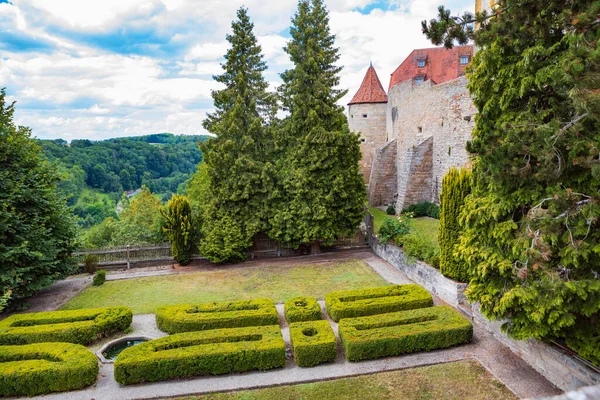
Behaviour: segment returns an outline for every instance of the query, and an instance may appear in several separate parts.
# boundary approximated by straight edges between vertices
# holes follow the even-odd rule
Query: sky
[[[228,46],[225,37],[240,5],[247,7],[269,69],[265,75],[273,91],[281,82],[279,74],[292,66],[283,48],[289,39],[289,24],[297,6],[297,0],[0,0],[0,87],[6,87],[8,100],[17,100],[15,122],[30,127],[37,138],[89,139],[96,140],[161,132],[180,134],[206,134],[201,121],[214,109],[210,92],[222,88],[211,77],[222,72],[220,65]],[[339,103],[345,106],[358,88],[371,61],[386,91],[393,71],[414,48],[433,47],[421,33],[421,20],[435,18],[438,5],[444,5],[455,13],[474,9],[474,0],[324,0],[330,12],[330,27],[340,51],[341,78],[340,87],[350,91]]]

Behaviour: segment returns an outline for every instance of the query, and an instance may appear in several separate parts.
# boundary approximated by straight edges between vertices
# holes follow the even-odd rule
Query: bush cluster
[[[325,300],[328,313],[333,320],[337,322],[344,318],[349,318],[365,316],[433,306],[433,300],[431,294],[421,286],[414,284],[408,284],[406,285],[397,285],[357,290],[352,290],[332,292],[326,295]]]
[[[0,346],[0,396],[34,396],[54,392],[80,389],[95,383],[99,369],[96,356],[83,346],[69,343],[36,343],[32,344],[11,346]]]
[[[99,263],[99,258],[97,255],[91,254],[87,254],[84,256],[83,263],[83,268],[84,272],[90,274],[90,275],[96,273]]]
[[[356,361],[430,350],[445,348],[469,342],[472,337],[473,329],[471,323],[457,312],[448,306],[437,306],[385,314],[367,317],[344,319],[339,323],[339,333],[346,356],[349,361]]]
[[[265,370],[285,366],[285,345],[278,325],[221,329],[181,333],[149,341],[125,350],[119,355],[114,365],[115,380],[122,384],[129,384],[160,381],[174,378],[207,374],[221,374],[254,370]]]
[[[426,237],[415,233],[409,233],[411,234],[396,237],[395,241],[397,245],[402,246],[403,251],[409,256],[421,260],[434,267],[439,269],[440,261],[440,248],[430,237]]]
[[[410,218],[413,217],[409,214],[407,215],[402,215],[393,218],[389,217],[385,217],[382,225],[379,230],[378,235],[381,243],[384,244],[390,240],[394,240],[396,237],[408,234],[410,231]]]
[[[390,204],[386,209],[386,214],[392,216],[396,214],[396,211],[394,205]]]
[[[58,311],[33,313],[13,315],[0,322],[0,345],[6,345],[51,342],[65,342],[86,345],[99,338],[125,329],[131,325],[132,319],[132,310],[126,307],[108,307],[67,311]]]
[[[290,324],[290,336],[293,349],[295,363],[302,367],[312,367],[323,363],[335,361],[337,350],[337,344],[335,336],[329,322],[322,320],[317,321],[312,321],[298,322]]]
[[[93,286],[99,286],[103,284],[106,280],[106,270],[98,270],[96,272],[92,282]]]
[[[305,321],[313,321],[322,319],[321,308],[316,298],[300,296],[287,300],[284,305],[284,313],[286,318],[289,323]]]
[[[440,217],[440,208],[437,204],[425,201],[427,202],[420,202],[422,203],[413,204],[403,209],[401,213],[412,213],[415,218],[420,217],[429,217],[437,219],[441,218]]]
[[[278,314],[273,301],[269,299],[256,299],[239,301],[217,303],[187,304],[157,307],[156,312],[156,322],[159,329],[170,334],[214,329],[255,326],[272,325],[278,324]]]

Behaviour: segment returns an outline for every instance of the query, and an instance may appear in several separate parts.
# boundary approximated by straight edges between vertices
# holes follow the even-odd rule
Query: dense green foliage
[[[465,263],[460,260],[455,254],[455,247],[459,240],[461,232],[458,219],[466,197],[471,192],[471,172],[464,168],[460,169],[454,168],[447,172],[442,181],[442,191],[440,197],[440,231],[439,235],[440,257],[440,271],[443,275],[461,282],[469,282],[469,274]]]
[[[294,357],[296,364],[302,367],[312,367],[324,363],[335,361],[337,353],[337,344],[335,335],[328,321],[320,320],[319,321],[295,322],[290,324],[289,331]]]
[[[96,382],[97,376],[99,371],[98,362],[95,355],[83,346],[69,343],[38,343],[33,344],[14,346],[0,346],[0,396],[33,396],[56,392],[81,389]]]
[[[403,209],[402,213],[412,213],[413,217],[417,218],[418,217],[429,217],[437,219],[441,218],[440,217],[440,206],[434,203],[425,201],[420,203],[413,204]]]
[[[245,260],[245,250],[251,246],[253,237],[259,232],[267,230],[268,214],[267,200],[272,184],[273,167],[269,160],[272,147],[267,122],[275,113],[274,95],[267,93],[268,83],[261,75],[267,68],[246,9],[242,7],[237,12],[237,20],[232,22],[232,34],[226,35],[230,46],[225,55],[222,74],[213,78],[225,85],[224,89],[211,92],[216,112],[208,115],[203,124],[208,131],[217,135],[201,146],[205,157],[207,186],[203,204],[201,254],[214,262]]]
[[[288,300],[284,303],[284,315],[289,323],[296,322],[318,320],[322,319],[321,307],[316,298],[308,296],[298,296],[300,297],[295,297]]]
[[[62,278],[75,269],[72,260],[72,252],[75,248],[75,224],[64,198],[59,193],[56,185],[60,177],[51,164],[43,158],[40,148],[31,137],[31,129],[21,126],[17,127],[13,122],[14,104],[5,104],[5,89],[0,92],[0,284],[0,296],[11,291],[11,300],[17,300],[28,296]]]
[[[115,380],[122,384],[129,384],[158,381],[181,377],[209,374],[213,375],[254,370],[264,370],[283,367],[285,363],[285,345],[278,325],[224,329],[214,329],[205,331],[181,333],[149,341],[124,350],[115,361]]]
[[[173,195],[167,205],[166,210],[162,213],[164,222],[163,231],[171,245],[171,252],[174,259],[181,265],[188,265],[196,249],[196,241],[197,237],[196,230],[199,228],[194,224],[191,206],[186,196]]]
[[[106,280],[106,270],[98,270],[97,272],[96,270],[92,283],[93,286],[99,286],[103,284]]]
[[[225,328],[270,325],[278,324],[278,315],[273,301],[269,299],[254,299],[229,302],[215,303],[207,303],[194,305],[188,304],[158,307],[155,312],[157,325],[159,329],[170,334],[185,332]]]
[[[390,216],[394,216],[396,213],[396,211],[394,205],[390,204],[386,209],[386,214]]]
[[[103,308],[90,308],[72,311],[52,311],[12,315],[0,322],[0,344],[20,344],[50,342],[66,342],[86,345],[97,339],[127,329],[131,323],[133,315],[130,309],[126,307],[105,307]]]
[[[469,321],[449,306],[437,306],[364,317],[342,319],[339,325],[339,335],[348,361],[357,361],[416,352],[433,350],[450,347],[470,342],[473,332],[473,327]]]
[[[600,262],[600,108],[600,52],[598,48],[600,3],[595,0],[499,0],[500,12],[476,17],[483,27],[475,33],[465,30],[480,48],[473,59],[468,87],[479,113],[468,150],[473,156],[474,187],[466,202],[461,221],[463,231],[458,249],[472,276],[467,296],[470,300],[480,302],[482,312],[490,319],[508,319],[503,326],[511,337],[549,339],[563,337],[581,355],[600,365],[600,283],[598,266]],[[465,19],[450,18],[445,10],[440,9],[440,19],[424,25],[424,30],[434,42],[452,44]]]
[[[386,244],[390,240],[394,240],[396,237],[405,235],[410,232],[410,219],[413,217],[409,214],[403,214],[397,217],[384,217],[383,223],[378,232],[378,236],[381,243]]]
[[[278,133],[284,153],[277,164],[277,188],[273,195],[271,226],[270,236],[287,245],[296,247],[300,244],[323,240],[326,245],[342,235],[351,235],[362,220],[366,203],[366,190],[358,165],[360,160],[359,135],[349,132],[344,108],[336,104],[347,92],[337,89],[341,68],[337,64],[339,57],[338,49],[334,47],[335,36],[330,33],[328,12],[321,0],[301,0],[298,4],[298,9],[292,20],[290,31],[291,39],[284,49],[295,66],[281,74],[283,84],[279,89],[284,110],[289,111],[289,116],[283,121]]]
[[[423,261],[435,268],[439,268],[440,262],[440,247],[437,242],[430,237],[421,232],[416,231],[411,229],[410,234],[396,236],[394,240],[397,245],[402,247],[405,254],[412,258]]]
[[[325,297],[327,311],[332,320],[337,322],[344,318],[352,318],[412,309],[433,306],[433,300],[430,293],[421,286],[414,284],[386,286],[376,288],[353,290],[347,290],[328,293]]]

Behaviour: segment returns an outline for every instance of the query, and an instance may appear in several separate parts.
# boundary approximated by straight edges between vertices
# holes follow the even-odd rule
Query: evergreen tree
[[[122,201],[123,210],[120,214],[118,228],[113,237],[111,245],[116,246],[159,243],[162,243],[165,239],[162,231],[163,221],[161,212],[163,208],[161,200],[146,187],[144,185],[141,191],[129,201],[124,193]]]
[[[479,113],[468,150],[475,156],[473,172],[476,184],[467,199],[461,222],[464,228],[459,249],[473,276],[468,291],[469,300],[480,302],[483,313],[490,319],[508,319],[503,328],[517,339],[566,337],[568,344],[582,355],[600,365],[600,205],[600,54],[598,49],[600,2],[593,0],[500,0],[497,14],[453,18],[441,7],[439,20],[424,24],[424,31],[436,43],[452,44],[461,28],[480,48],[474,58],[469,80],[469,89]],[[466,25],[475,20],[482,24],[479,31],[471,31]]]
[[[163,230],[171,245],[171,251],[174,259],[181,265],[188,265],[195,250],[195,227],[193,223],[191,206],[188,200],[185,196],[173,195],[167,206],[166,211],[162,210],[164,222]]]
[[[258,232],[266,230],[268,218],[267,200],[273,168],[269,159],[271,143],[267,121],[274,117],[275,107],[274,96],[267,92],[268,84],[261,75],[267,68],[253,30],[253,26],[244,7],[237,10],[237,20],[232,23],[232,34],[226,36],[231,46],[225,56],[226,61],[222,66],[224,73],[213,78],[225,85],[224,89],[212,93],[216,110],[204,122],[205,129],[217,136],[201,146],[204,153],[209,191],[208,201],[203,210],[203,238],[201,244],[201,253],[213,262],[240,260],[245,258],[245,252]],[[236,230],[236,236],[231,236],[231,229]]]
[[[42,156],[40,148],[31,137],[31,129],[15,125],[13,121],[14,104],[6,105],[4,88],[0,92],[0,174],[0,303],[6,303],[9,297],[14,300],[29,296],[41,289],[66,276],[74,267],[71,256],[75,246],[75,229],[74,220],[66,204],[66,200],[56,188],[61,176],[50,163]]]
[[[464,168],[461,169],[453,168],[443,177],[442,184],[442,191],[440,197],[440,221],[439,234],[440,256],[440,271],[443,275],[462,282],[469,282],[469,275],[464,263],[459,258],[455,256],[455,247],[458,242],[461,231],[458,219],[466,197],[471,192],[471,172]]]
[[[343,107],[337,104],[338,100],[345,95],[346,91],[337,89],[341,67],[335,65],[339,58],[338,49],[334,47],[335,36],[330,33],[328,12],[321,0],[300,0],[290,31],[292,39],[285,48],[295,66],[281,74],[283,84],[279,89],[284,109],[291,114],[282,124],[280,137],[286,152],[278,167],[278,190],[273,192],[273,200],[270,236],[288,245],[297,246],[301,243],[314,242],[321,239],[328,243],[341,235],[352,234],[362,219],[366,202],[366,192],[358,164],[360,160],[359,135],[350,133]]]

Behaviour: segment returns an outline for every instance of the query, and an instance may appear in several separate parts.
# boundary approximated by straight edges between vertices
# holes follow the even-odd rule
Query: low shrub
[[[124,350],[117,358],[114,365],[115,380],[122,384],[129,384],[159,381],[182,377],[209,374],[213,375],[254,370],[266,370],[285,366],[285,345],[278,325],[223,329],[181,333],[149,341]]]
[[[103,284],[105,282],[106,278],[106,271],[104,270],[97,270],[92,283],[94,287],[95,286],[99,286]]]
[[[433,241],[430,237],[426,237],[415,233],[411,233],[395,239],[396,244],[400,245],[408,256],[413,257],[419,260],[423,261],[436,268],[439,268],[440,260],[440,248],[438,244]]]
[[[83,263],[83,268],[84,272],[90,274],[90,275],[96,273],[99,263],[99,257],[96,255],[91,254],[87,254],[84,256]]]
[[[404,214],[393,218],[389,217],[385,217],[382,225],[379,230],[378,235],[381,243],[384,244],[398,236],[407,235],[410,231],[410,219],[413,217],[409,214]]]
[[[287,300],[284,305],[284,313],[286,318],[289,323],[295,322],[319,320],[322,319],[322,315],[320,306],[317,300],[313,297],[307,297],[301,296]]]
[[[177,333],[224,328],[270,325],[278,324],[278,314],[273,301],[268,299],[249,300],[217,303],[187,304],[157,307],[156,312],[156,322],[159,329],[170,334]]]
[[[436,203],[426,202],[417,203],[403,209],[401,213],[412,213],[415,218],[428,216],[432,218],[439,219],[440,215],[440,208]]]
[[[69,311],[59,311],[32,313],[13,315],[0,322],[0,345],[21,344],[49,342],[65,342],[86,345],[99,338],[124,330],[132,324],[132,310],[126,307],[107,307],[103,308],[84,309]]]
[[[409,284],[405,285],[397,285],[357,290],[352,290],[332,292],[326,295],[325,300],[328,313],[333,320],[337,322],[343,318],[349,318],[387,313],[397,311],[428,307],[433,306],[433,300],[431,294],[421,286],[414,284]]]
[[[335,361],[337,350],[337,344],[335,336],[329,322],[322,320],[314,321],[298,322],[290,324],[290,335],[295,361],[300,367],[312,367],[323,363]]]
[[[438,306],[413,310],[397,312],[368,317],[343,319],[339,325],[339,333],[346,356],[349,361],[356,361],[445,348],[469,342],[472,338],[473,328],[470,322],[449,306]]]
[[[81,389],[95,383],[99,370],[97,357],[82,345],[67,343],[36,343],[36,344],[0,346],[0,396],[33,396],[56,392]]]
[[[392,216],[396,214],[396,212],[395,208],[391,203],[386,209],[386,214]]]

